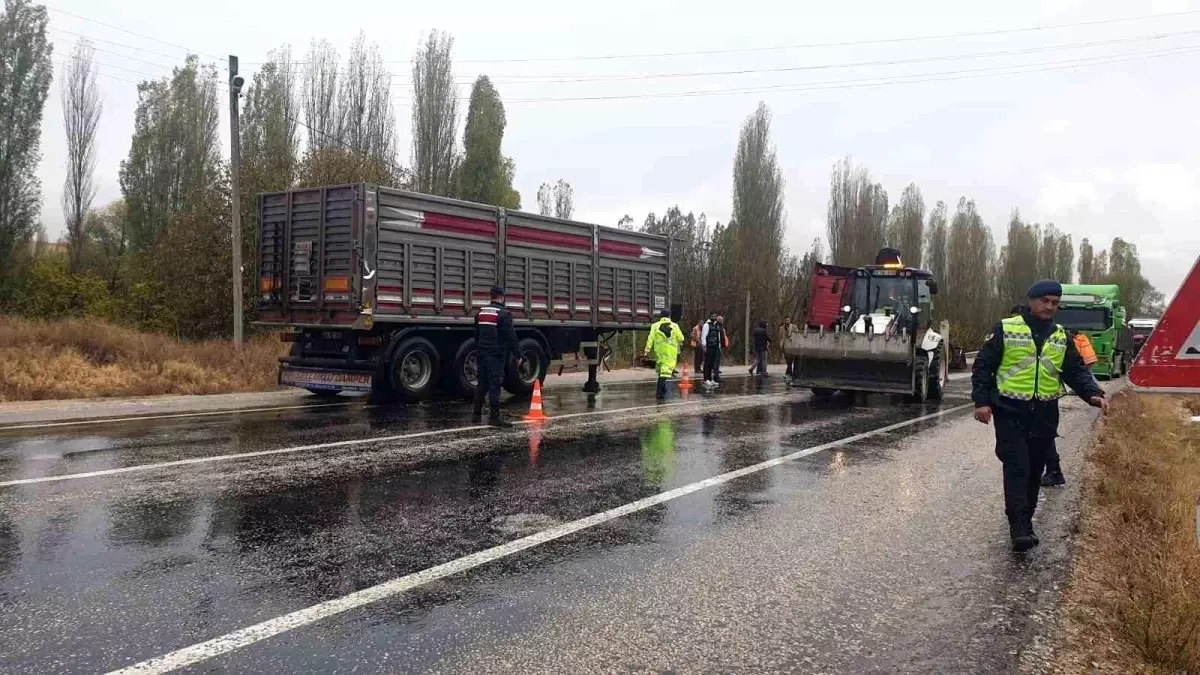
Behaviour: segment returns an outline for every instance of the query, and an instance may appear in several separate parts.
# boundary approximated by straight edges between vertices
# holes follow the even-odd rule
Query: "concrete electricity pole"
[[[238,75],[238,57],[230,54],[229,59],[230,120],[231,128],[230,144],[231,156],[232,199],[232,273],[234,337],[235,348],[241,349],[243,341],[243,309],[240,199],[240,159],[239,102],[240,90],[244,83],[244,79]]]
[[[745,317],[745,331],[744,344],[745,364],[751,365],[750,332],[751,317],[750,314],[750,302],[751,294],[748,289],[746,294]]]

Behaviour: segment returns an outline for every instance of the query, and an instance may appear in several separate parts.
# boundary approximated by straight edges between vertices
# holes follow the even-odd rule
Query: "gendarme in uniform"
[[[975,418],[985,424],[994,419],[997,456],[1003,464],[1005,507],[1014,551],[1025,551],[1039,544],[1032,525],[1043,469],[1049,454],[1053,451],[1059,420],[1058,400],[1065,392],[1064,383],[1092,406],[1105,407],[1104,393],[1091,375],[1064,328],[1053,321],[1062,292],[1061,283],[1045,279],[1034,284],[1029,291],[1030,306],[996,324],[975,360],[972,377],[972,398],[976,405]]]
[[[479,417],[482,413],[483,398],[486,391],[490,407],[489,425],[500,427],[512,427],[511,423],[500,418],[500,389],[510,355],[517,349],[517,342],[512,313],[505,307],[505,292],[502,286],[493,286],[490,294],[491,302],[480,309],[475,318],[475,337],[477,348],[478,379],[474,404],[474,416]]]

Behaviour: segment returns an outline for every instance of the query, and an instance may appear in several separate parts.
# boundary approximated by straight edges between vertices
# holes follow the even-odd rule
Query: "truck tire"
[[[419,402],[430,397],[436,388],[439,380],[440,356],[435,346],[427,339],[420,337],[412,337],[405,340],[396,348],[388,365],[388,377],[392,394],[399,400],[410,403]]]
[[[836,389],[820,387],[812,387],[811,390],[814,396],[818,398],[827,398],[833,396],[837,391]]]
[[[523,338],[518,344],[518,354],[525,359],[524,364],[519,370],[516,361],[510,362],[507,367],[503,384],[504,389],[516,397],[524,397],[532,394],[535,380],[544,381],[548,364],[548,358],[545,351],[539,342],[531,338]],[[531,366],[536,363],[536,369]]]
[[[478,351],[474,338],[469,338],[459,346],[453,361],[451,373],[451,384],[455,391],[470,400],[474,399],[478,385]]]

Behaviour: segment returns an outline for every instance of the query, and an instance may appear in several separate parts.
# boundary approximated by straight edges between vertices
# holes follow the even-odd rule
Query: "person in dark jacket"
[[[482,414],[483,397],[486,390],[490,409],[489,425],[502,428],[513,427],[512,423],[502,419],[500,415],[500,390],[506,367],[511,355],[516,349],[518,340],[515,332],[512,313],[506,308],[504,287],[497,285],[491,289],[491,302],[480,309],[475,318],[475,337],[477,349],[478,379],[474,404],[474,416],[478,419]]]
[[[725,339],[725,335],[722,317],[714,312],[702,328],[701,343],[705,347],[704,371],[704,379],[703,386],[707,388],[719,386],[720,380],[720,364],[721,352]]]
[[[1028,291],[1029,305],[1019,316],[1009,316],[994,326],[974,362],[972,378],[972,398],[975,404],[974,419],[985,424],[994,420],[997,456],[1002,463],[1005,504],[1013,550],[1025,551],[1039,544],[1032,524],[1044,463],[1056,437],[1059,420],[1058,399],[1064,394],[1063,383],[1091,405],[1106,410],[1107,404],[1103,391],[1091,375],[1065,330],[1053,320],[1062,294],[1061,283],[1051,280],[1036,282]]]
[[[772,341],[767,322],[761,320],[753,331],[753,337],[756,359],[755,366],[750,368],[750,374],[753,375],[757,369],[757,375],[767,376],[767,357],[768,349]]]

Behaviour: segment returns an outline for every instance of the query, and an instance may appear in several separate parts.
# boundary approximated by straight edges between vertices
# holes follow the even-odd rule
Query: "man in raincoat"
[[[671,320],[669,310],[663,309],[660,320],[652,325],[649,338],[646,343],[644,355],[648,356],[653,351],[658,376],[657,380],[656,399],[661,400],[665,399],[667,387],[667,381],[675,369],[680,349],[684,341],[684,336],[679,326]]]

